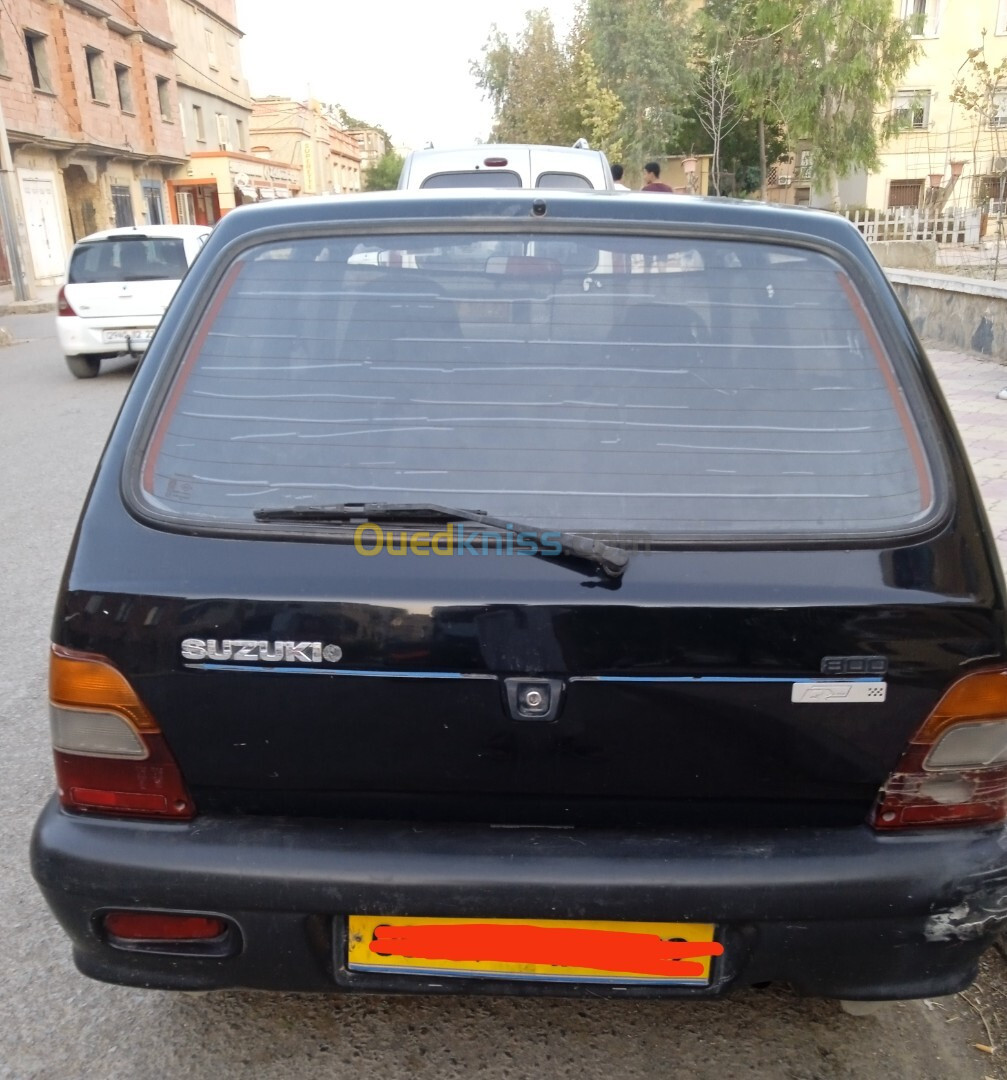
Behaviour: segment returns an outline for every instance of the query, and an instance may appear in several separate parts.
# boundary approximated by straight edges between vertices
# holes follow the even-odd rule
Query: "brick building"
[[[179,125],[172,36],[165,3],[154,0],[5,0],[0,27],[0,90],[24,220],[22,237],[28,257],[27,274],[37,283],[55,282],[64,271],[69,248],[77,238],[102,228],[169,220],[166,180],[186,159]]]

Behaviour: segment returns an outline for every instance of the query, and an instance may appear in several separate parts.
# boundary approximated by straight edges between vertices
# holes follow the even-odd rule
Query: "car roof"
[[[410,152],[405,159],[399,181],[399,190],[415,190],[432,176],[445,173],[456,173],[506,171],[517,172],[528,187],[532,187],[532,175],[550,171],[581,174],[594,180],[597,188],[611,189],[612,183],[610,165],[602,151],[585,147],[532,144],[496,143],[446,148],[429,148]],[[495,159],[494,166],[485,166],[490,159]]]
[[[169,224],[145,224],[98,231],[82,238],[77,243],[84,244],[109,239],[115,239],[124,237],[169,238],[191,239],[206,235],[212,231],[210,226]]]
[[[398,226],[426,231],[461,225],[475,232],[506,220],[537,230],[574,220],[581,227],[623,227],[630,232],[651,227],[680,229],[709,238],[741,232],[788,234],[775,239],[817,241],[848,248],[862,261],[869,250],[856,228],[844,218],[827,211],[742,200],[606,190],[572,191],[553,189],[418,189],[341,195],[241,206],[221,219],[207,243],[207,253],[215,252],[231,241],[264,228],[351,227],[356,223],[388,229]]]
[[[430,148],[412,151],[410,156],[416,159],[457,159],[467,161],[475,157],[481,160],[488,157],[515,156],[532,154],[539,155],[560,155],[564,156],[591,155],[596,158],[600,155],[600,151],[585,147],[574,147],[544,144],[493,143],[495,144],[478,144],[466,147]]]

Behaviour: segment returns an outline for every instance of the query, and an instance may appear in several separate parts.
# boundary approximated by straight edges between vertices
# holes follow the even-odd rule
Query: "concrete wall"
[[[994,282],[914,270],[888,269],[886,273],[921,338],[954,348],[976,351],[1001,360],[1007,360],[1007,282]]]
[[[898,240],[871,242],[871,251],[882,266],[888,268],[935,270],[937,265],[937,254],[938,246],[936,241]]]

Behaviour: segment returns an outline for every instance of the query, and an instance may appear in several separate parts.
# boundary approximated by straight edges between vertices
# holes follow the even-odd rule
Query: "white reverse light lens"
[[[1007,762],[1007,718],[1003,719],[956,725],[938,739],[924,762],[924,768],[932,770],[942,769],[982,767]]]
[[[147,756],[148,751],[126,720],[117,715],[111,713],[76,711],[50,705],[51,736],[54,749],[71,754],[114,757],[143,758]]]

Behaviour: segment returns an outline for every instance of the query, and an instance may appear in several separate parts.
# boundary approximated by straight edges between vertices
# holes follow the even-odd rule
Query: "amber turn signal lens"
[[[117,713],[127,718],[135,729],[141,732],[157,733],[160,729],[125,677],[103,657],[71,650],[53,644],[50,665],[50,699],[52,704],[68,709],[94,710]]]

